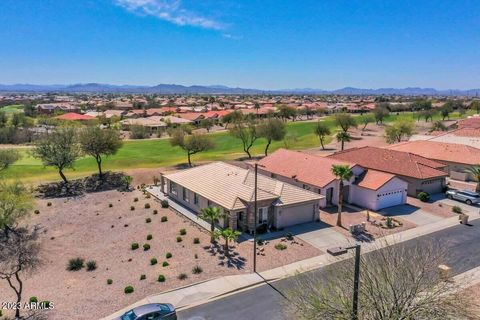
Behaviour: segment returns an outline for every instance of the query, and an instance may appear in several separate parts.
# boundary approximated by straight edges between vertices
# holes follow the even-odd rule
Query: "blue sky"
[[[223,85],[267,89],[296,88],[318,88],[329,89],[351,86],[366,88],[413,86],[462,89],[480,87],[480,1],[454,0],[448,1],[370,0],[98,0],[0,0],[0,83],[34,83],[41,84],[95,82],[118,84],[141,84],[152,85],[160,83]]]

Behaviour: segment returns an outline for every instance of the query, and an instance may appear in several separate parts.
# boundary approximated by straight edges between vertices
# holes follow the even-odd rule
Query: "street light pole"
[[[257,253],[256,251],[257,241],[256,237],[257,233],[257,181],[258,169],[258,165],[256,162],[254,168],[255,168],[254,187],[254,236],[253,241],[254,239],[253,250],[253,271],[256,272],[256,259]]]
[[[358,301],[359,291],[360,263],[360,258],[361,248],[360,243],[356,245],[351,247],[345,248],[348,249],[346,250],[355,249],[355,262],[354,277],[354,281],[352,311],[352,320],[358,320]]]

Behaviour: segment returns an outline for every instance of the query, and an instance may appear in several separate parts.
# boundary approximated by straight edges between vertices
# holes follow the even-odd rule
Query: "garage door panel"
[[[315,219],[313,204],[308,205],[300,206],[284,208],[279,209],[279,222],[280,222],[278,227],[285,227],[297,224],[305,223],[314,221]]]
[[[403,204],[404,192],[404,190],[396,190],[394,191],[390,191],[379,193],[377,197],[377,210],[383,209],[384,208],[398,205]]]

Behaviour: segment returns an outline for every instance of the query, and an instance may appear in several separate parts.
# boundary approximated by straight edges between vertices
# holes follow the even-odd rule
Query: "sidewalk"
[[[348,254],[338,257],[334,257],[328,254],[324,254],[280,267],[261,272],[258,275],[253,273],[242,275],[226,276],[209,280],[184,287],[174,289],[160,294],[147,297],[103,319],[108,320],[120,315],[136,306],[147,303],[159,302],[172,303],[178,309],[186,308],[201,304],[206,303],[226,295],[264,283],[264,281],[274,281],[300,273],[305,272],[325,266],[352,257]],[[445,229],[459,224],[458,217],[447,218],[429,225],[425,225],[410,229],[397,234],[393,234],[377,240],[371,243],[362,243],[362,254],[381,248],[394,243],[396,244],[413,239],[417,237]],[[480,282],[480,267],[479,267],[454,277],[454,279],[461,279],[465,282],[462,286],[470,286]],[[470,215],[470,221],[474,221],[480,219],[480,215]],[[354,244],[353,240],[349,243],[338,243],[337,246],[346,246]]]

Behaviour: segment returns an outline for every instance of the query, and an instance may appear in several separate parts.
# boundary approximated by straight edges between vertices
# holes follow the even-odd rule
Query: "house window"
[[[170,184],[170,193],[175,194],[173,195],[177,195],[177,184],[175,182],[171,181]]]
[[[212,206],[212,202],[209,200],[207,200],[207,207],[211,207]]]
[[[183,188],[182,193],[182,199],[187,202],[189,202],[187,191],[187,189],[185,188]]]
[[[258,224],[263,224],[268,222],[268,207],[264,207],[262,208],[258,208],[258,212],[257,216],[258,220]]]
[[[311,189],[309,185],[303,184],[302,188],[303,186],[303,189],[308,190],[310,190]]]
[[[194,204],[197,205],[198,205],[199,200],[198,199],[198,194],[194,193]]]

